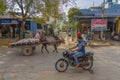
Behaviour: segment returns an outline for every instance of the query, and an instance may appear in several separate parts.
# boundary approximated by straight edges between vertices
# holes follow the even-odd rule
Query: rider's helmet
[[[68,51],[64,51],[63,53],[63,57],[68,57],[69,55]]]

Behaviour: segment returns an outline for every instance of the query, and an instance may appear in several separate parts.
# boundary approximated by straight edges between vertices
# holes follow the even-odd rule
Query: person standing
[[[81,35],[79,30],[77,33],[77,37],[80,37]]]
[[[17,26],[15,29],[15,37],[19,37],[20,31],[19,27]]]
[[[0,28],[0,39],[2,36],[2,32]]]
[[[83,40],[84,42],[85,40],[85,44],[88,40],[87,39],[87,31],[84,31],[82,35],[81,36]]]
[[[13,38],[13,27],[11,26],[9,27],[10,31],[10,38]]]

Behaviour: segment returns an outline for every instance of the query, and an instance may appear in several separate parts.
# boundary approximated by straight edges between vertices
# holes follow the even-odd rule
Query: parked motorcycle
[[[71,53],[71,52],[67,50],[68,51],[64,51],[63,54],[63,58],[58,59],[58,60],[55,65],[56,70],[59,72],[64,72],[68,69],[69,65],[73,67],[77,66],[76,65],[74,61],[74,59],[72,55],[75,53]],[[78,61],[80,62],[80,66],[78,66],[85,70],[90,70],[92,68],[93,64],[93,52],[86,52],[85,55],[81,56],[78,56]]]

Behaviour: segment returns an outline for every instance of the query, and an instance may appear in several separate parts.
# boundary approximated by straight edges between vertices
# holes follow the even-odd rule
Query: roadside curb
[[[2,43],[4,44],[0,44],[0,47],[8,47],[10,43]]]
[[[111,46],[111,44],[109,43],[92,43],[91,47],[92,46],[95,47],[106,46]]]
[[[111,46],[111,44],[109,43],[92,43],[91,45],[87,45],[85,46],[97,47],[107,46]],[[76,42],[69,42],[65,45],[71,45],[78,44]]]

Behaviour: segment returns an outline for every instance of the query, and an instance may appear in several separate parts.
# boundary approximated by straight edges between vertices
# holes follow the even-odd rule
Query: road
[[[49,47],[49,50],[51,53],[47,54],[46,51],[44,54],[40,53],[40,46],[38,46],[36,50],[34,55],[30,56],[23,56],[19,53],[21,53],[21,50],[19,49],[12,49],[5,47],[0,47],[0,80],[120,80],[120,46],[115,46],[97,47],[93,48],[87,47],[86,49],[87,51],[91,51],[95,52],[94,57],[94,65],[92,69],[94,72],[92,75],[89,71],[85,71],[81,69],[78,69],[70,67],[69,68],[66,72],[62,73],[60,73],[56,71],[54,66],[56,61],[61,57],[62,57],[62,54],[60,53],[64,52],[62,51],[70,47],[70,45],[63,45],[59,47],[59,53],[52,53],[52,48],[52,46]]]

